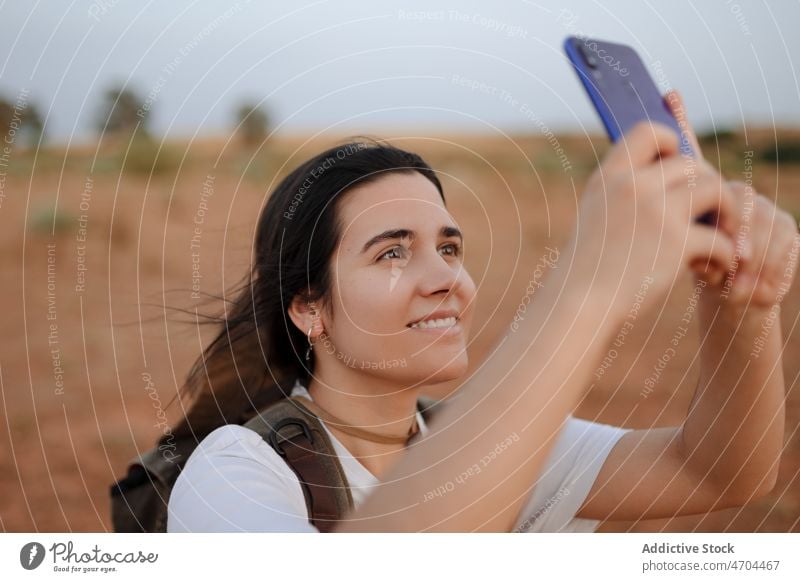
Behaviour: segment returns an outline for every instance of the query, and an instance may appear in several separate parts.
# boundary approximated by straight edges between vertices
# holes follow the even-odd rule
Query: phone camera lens
[[[582,44],[580,47],[580,50],[588,66],[593,69],[597,67],[598,62],[595,56],[589,48]]]

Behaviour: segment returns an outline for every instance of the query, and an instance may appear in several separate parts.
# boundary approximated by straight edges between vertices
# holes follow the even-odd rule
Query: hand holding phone
[[[648,171],[635,168],[634,159],[640,160],[643,138],[632,139],[632,129],[645,121],[650,127],[644,131],[661,132],[658,126],[665,126],[678,138],[677,145],[667,153],[662,150],[649,151],[653,162],[661,158],[660,169],[653,167],[653,179],[663,183],[664,196],[674,195],[690,198],[692,207],[703,189],[705,195],[716,193],[718,203],[695,217],[695,226],[690,228],[696,238],[708,237],[730,250],[739,230],[739,213],[735,211],[731,189],[718,173],[704,160],[695,136],[688,122],[681,98],[677,92],[670,92],[662,96],[642,61],[633,49],[624,45],[587,38],[569,37],[564,44],[565,50],[605,127],[611,139],[616,142],[624,135],[627,147],[613,155],[617,158],[626,156],[631,166],[626,172],[636,174]],[[713,284],[722,281],[731,263],[720,260],[726,251],[716,254],[709,248],[710,255],[694,257],[689,264],[691,269]],[[690,161],[676,156],[681,155],[695,157],[696,163],[689,165]],[[659,195],[655,192],[648,195],[642,182],[640,196]],[[695,173],[690,180],[683,177],[688,169]],[[672,176],[673,184],[667,185],[668,174]],[[716,232],[706,226],[720,228]]]
[[[673,129],[680,139],[680,153],[696,157],[700,154],[699,147],[683,116],[681,125],[675,115],[675,111],[661,94],[641,59],[634,49],[625,45],[595,39],[570,36],[564,41],[564,49],[598,113],[611,140],[616,142],[638,122],[645,121],[661,123]],[[716,226],[718,217],[711,211],[696,220],[701,223]]]

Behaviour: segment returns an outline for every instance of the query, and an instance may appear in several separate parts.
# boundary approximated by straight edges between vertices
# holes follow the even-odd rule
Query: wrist
[[[699,310],[709,316],[731,320],[738,323],[744,319],[749,320],[759,320],[768,316],[771,312],[780,310],[780,301],[769,304],[757,303],[750,301],[734,300],[730,294],[723,295],[717,288],[708,288],[699,299]]]
[[[780,317],[780,304],[776,303],[771,306],[757,305],[747,305],[723,299],[700,300],[699,313],[700,320],[706,329],[714,328],[718,331],[731,330],[727,333],[735,333],[740,336],[745,336],[752,330],[760,329],[767,319],[773,320]]]

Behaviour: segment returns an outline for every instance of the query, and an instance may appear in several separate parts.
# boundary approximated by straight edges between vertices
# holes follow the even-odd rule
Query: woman
[[[170,497],[168,531],[312,531],[300,484],[282,458],[254,432],[235,424],[217,426],[263,386],[294,378],[293,396],[306,398],[332,419],[325,426],[344,469],[356,506],[335,531],[593,531],[599,520],[652,518],[703,512],[743,504],[769,492],[775,483],[783,435],[783,379],[780,373],[780,333],[775,322],[757,358],[748,357],[765,319],[779,304],[796,266],[797,223],[761,196],[753,197],[742,184],[725,182],[705,161],[681,157],[676,134],[664,126],[640,124],[612,149],[589,180],[581,202],[577,226],[524,313],[427,426],[415,406],[423,387],[462,377],[467,369],[467,344],[477,288],[463,266],[463,236],[445,207],[442,187],[432,169],[419,156],[385,145],[356,142],[328,150],[299,166],[278,185],[261,214],[256,237],[253,276],[225,316],[225,327],[191,372],[188,385],[200,389],[186,425],[208,434],[191,456]],[[669,428],[630,430],[574,419],[570,414],[629,312],[643,281],[648,281],[648,301],[666,294],[679,274],[688,268],[707,289],[700,300],[702,376],[684,425]],[[675,93],[666,100],[685,127],[680,100]],[[718,229],[692,220],[714,211]],[[219,407],[219,416],[205,414],[204,400]],[[362,428],[361,437],[343,429],[344,424]]]

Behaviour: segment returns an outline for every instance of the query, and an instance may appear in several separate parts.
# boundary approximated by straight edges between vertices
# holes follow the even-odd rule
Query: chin
[[[427,371],[424,377],[427,384],[435,384],[442,383],[458,379],[462,377],[466,374],[468,367],[468,359],[465,355],[449,362],[446,366],[442,366],[441,362],[419,367]]]

